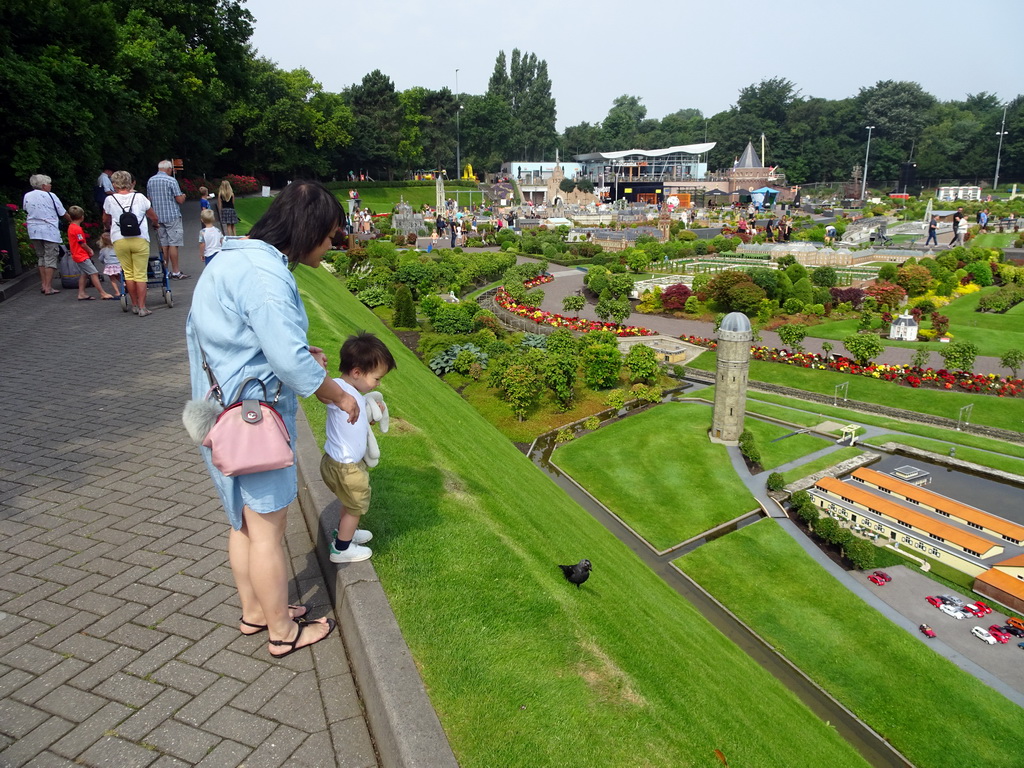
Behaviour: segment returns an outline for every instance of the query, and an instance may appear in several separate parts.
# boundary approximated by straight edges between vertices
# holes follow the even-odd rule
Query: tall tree
[[[636,148],[636,142],[641,123],[646,116],[647,110],[638,97],[624,94],[615,99],[601,126],[602,136],[602,144],[605,150],[612,151]]]
[[[375,178],[393,179],[396,168],[400,163],[399,148],[402,138],[404,111],[392,80],[378,69],[364,76],[360,83],[349,87],[346,92],[346,99],[354,115],[354,138],[350,151],[352,159],[368,169]]]

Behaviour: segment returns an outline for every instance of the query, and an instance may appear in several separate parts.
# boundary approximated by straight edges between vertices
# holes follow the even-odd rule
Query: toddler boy
[[[348,415],[333,405],[328,403],[325,452],[320,465],[321,477],[342,504],[339,525],[330,544],[330,560],[335,563],[359,562],[370,558],[373,550],[363,545],[372,539],[372,532],[359,529],[360,517],[368,511],[371,493],[366,461],[370,423],[365,395],[375,389],[386,374],[397,366],[385,343],[372,334],[364,332],[348,338],[341,348],[339,369],[342,376],[333,380],[355,398],[359,406],[359,417],[354,424],[348,424]]]
[[[215,225],[215,213],[208,208],[201,212],[200,217],[202,228],[199,235],[199,253],[205,264],[209,264],[215,255],[221,251],[224,239],[222,233]]]
[[[105,291],[99,281],[97,268],[92,261],[93,250],[89,245],[81,224],[85,217],[84,209],[79,206],[72,206],[67,210],[71,221],[68,230],[68,236],[72,258],[80,270],[78,285],[78,301],[92,300],[95,298],[86,294],[86,282],[87,276],[94,287],[104,300],[110,300],[116,298]]]

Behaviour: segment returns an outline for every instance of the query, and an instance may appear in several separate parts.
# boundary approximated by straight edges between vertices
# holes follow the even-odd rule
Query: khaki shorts
[[[183,225],[181,217],[172,222],[166,223],[161,222],[158,228],[158,238],[160,246],[174,246],[179,247],[184,245]]]
[[[365,463],[361,461],[354,463],[341,463],[324,453],[320,467],[322,479],[343,505],[345,513],[361,516],[368,511],[371,495],[369,476]]]
[[[59,243],[35,239],[30,241],[37,257],[37,266],[46,268],[59,269]]]

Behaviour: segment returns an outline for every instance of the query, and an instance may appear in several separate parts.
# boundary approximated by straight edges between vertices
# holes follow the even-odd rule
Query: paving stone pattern
[[[118,302],[76,302],[74,289],[44,298],[34,278],[30,285],[0,305],[0,394],[4,407],[4,444],[0,452],[0,766],[95,766],[125,768],[153,766],[340,766],[364,768],[378,764],[340,636],[278,661],[268,656],[265,634],[245,638],[238,631],[239,606],[226,560],[226,519],[202,463],[180,424],[180,410],[189,393],[183,328],[195,279],[173,282],[174,309],[165,309],[157,287],[150,287],[151,317],[123,313]],[[301,513],[290,513],[287,544],[294,572],[292,599],[310,604],[313,616],[331,615],[333,610]],[[196,276],[200,270],[196,249],[189,245],[181,263]],[[193,242],[199,213],[186,206],[187,242]]]

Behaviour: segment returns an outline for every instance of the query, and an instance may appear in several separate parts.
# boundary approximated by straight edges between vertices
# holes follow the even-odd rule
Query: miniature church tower
[[[749,319],[743,313],[733,312],[724,317],[718,332],[717,362],[712,428],[709,437],[714,442],[729,445],[737,445],[744,426],[745,406],[749,367],[750,347],[753,337]]]

